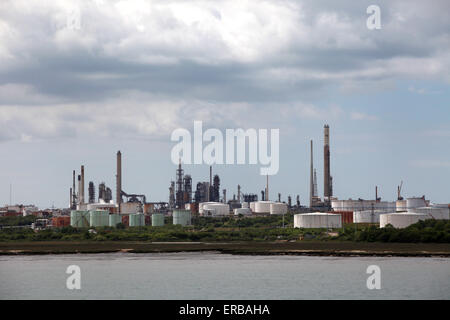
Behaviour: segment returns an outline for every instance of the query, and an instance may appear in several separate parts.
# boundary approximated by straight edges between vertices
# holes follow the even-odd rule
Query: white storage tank
[[[137,227],[144,226],[145,224],[145,218],[144,214],[139,213],[137,214],[130,214],[129,217],[129,226],[132,227]]]
[[[175,225],[179,224],[178,225],[186,226],[191,224],[191,211],[187,210],[179,210],[177,209],[173,211],[173,224]]]
[[[312,213],[298,214],[294,215],[294,228],[342,228],[342,218],[340,214],[335,214],[316,212],[317,213]]]
[[[399,212],[407,211],[407,200],[397,200],[396,203],[396,211]]]
[[[242,208],[250,208],[249,203],[247,202],[243,202],[241,205]]]
[[[251,215],[252,213],[250,208],[236,208],[238,209],[234,209],[234,215],[240,215],[238,214],[247,215]]]
[[[229,205],[227,204],[221,203],[215,202],[217,203],[210,203],[203,205],[202,210],[202,215],[205,216],[224,216],[229,215],[230,211]]]
[[[286,214],[287,212],[287,204],[279,202],[275,203],[271,203],[270,206],[270,214]]]
[[[412,224],[416,223],[420,220],[424,220],[429,219],[428,215],[423,214],[407,213],[391,213],[387,214],[381,214],[380,217],[380,228],[384,228],[386,225],[391,224],[393,227],[398,228],[405,228]]]
[[[425,207],[427,206],[426,202],[424,198],[414,197],[412,198],[407,198],[406,202],[406,206],[408,211],[412,209],[423,207]]]
[[[90,211],[90,226],[93,227],[102,227],[109,226],[109,212],[105,210],[97,210],[93,211]]]
[[[380,214],[392,212],[393,211],[381,210],[364,210],[362,211],[354,211],[353,214],[353,222],[356,223],[379,223],[380,219]]]
[[[413,213],[424,214],[430,216],[428,217],[432,219],[443,220],[448,220],[450,215],[450,208],[429,207],[422,207],[424,208],[420,208],[410,209],[409,212]]]
[[[250,201],[249,206],[252,212],[255,212],[255,206],[256,202],[251,202]]]
[[[121,215],[117,214],[110,214],[109,217],[109,226],[111,227],[115,227],[118,225],[116,224],[122,223],[122,219]]]
[[[382,201],[368,200],[354,200],[351,199],[347,200],[331,200],[331,206],[334,211],[360,211],[372,209],[372,208],[376,210],[379,209],[390,209],[394,210],[396,206],[395,202]]]
[[[270,213],[270,206],[275,202],[269,201],[258,201],[254,203],[254,208],[253,212],[258,213]]]
[[[203,210],[204,206],[211,204],[219,204],[219,202],[203,202],[199,203],[199,214],[202,215],[203,215]]]
[[[153,213],[151,218],[152,220],[152,226],[164,226],[164,214],[160,213]]]
[[[450,209],[450,204],[433,204],[435,203],[431,204],[431,207],[440,208],[446,208]]]

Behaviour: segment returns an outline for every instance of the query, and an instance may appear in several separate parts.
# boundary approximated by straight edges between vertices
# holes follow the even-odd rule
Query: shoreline
[[[168,253],[191,252],[217,252],[222,254],[245,255],[284,255],[317,256],[358,257],[364,256],[383,257],[439,257],[450,258],[450,244],[444,243],[379,243],[324,241],[278,242],[228,242],[224,243],[204,242],[157,242],[119,241],[95,242],[87,241],[77,242],[65,241],[18,242],[0,242],[0,255],[39,255],[80,254],[111,253]]]

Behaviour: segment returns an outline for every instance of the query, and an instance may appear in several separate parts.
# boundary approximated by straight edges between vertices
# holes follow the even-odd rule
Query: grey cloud
[[[144,137],[165,131],[152,118],[168,117],[166,127],[178,126],[183,120],[205,115],[214,117],[212,110],[231,110],[236,117],[239,108],[263,120],[271,117],[265,110],[274,106],[287,110],[308,114],[308,108],[298,106],[311,104],[330,87],[345,89],[356,87],[366,90],[383,89],[387,82],[397,79],[429,77],[437,81],[449,81],[448,70],[450,63],[449,15],[446,1],[432,1],[427,4],[421,1],[379,1],[382,11],[382,31],[370,31],[365,27],[366,9],[371,1],[257,1],[244,4],[219,1],[209,4],[202,2],[190,2],[190,11],[175,1],[150,3],[141,8],[116,8],[117,2],[96,3],[88,0],[80,4],[82,30],[63,30],[71,2],[42,4],[38,1],[11,1],[0,3],[0,107],[5,114],[14,115],[16,122],[29,124],[24,133],[39,137],[46,137],[59,134],[69,136],[80,134],[80,127],[89,132],[98,129],[103,134],[112,135],[117,132],[129,132]],[[13,110],[33,106],[49,116],[49,130],[28,123],[32,120]],[[237,119],[218,111],[217,121],[226,124]],[[124,119],[121,123],[111,116],[101,120],[99,114],[117,113]],[[17,133],[3,134],[3,139],[21,138],[20,129]],[[328,109],[316,110],[311,115],[323,114]],[[171,106],[164,110],[158,108],[159,103]],[[10,120],[3,120],[3,124],[12,124]],[[435,67],[426,70],[427,63]],[[8,88],[16,88],[12,95]]]

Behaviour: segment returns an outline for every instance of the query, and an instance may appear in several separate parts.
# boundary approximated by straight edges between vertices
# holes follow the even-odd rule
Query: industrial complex
[[[116,155],[116,177],[115,198],[111,189],[103,182],[99,182],[97,195],[94,181],[88,181],[88,195],[85,194],[85,166],[81,165],[79,175],[73,170],[70,191],[70,200],[68,208],[39,211],[35,206],[6,206],[0,209],[0,215],[39,215],[40,219],[36,221],[34,227],[38,228],[71,226],[76,228],[89,227],[115,227],[119,224],[126,227],[136,227],[148,225],[163,226],[167,221],[184,226],[191,225],[193,217],[233,217],[238,218],[258,216],[294,214],[293,223],[294,228],[340,228],[345,224],[358,223],[375,224],[382,228],[388,225],[398,228],[404,228],[420,220],[431,219],[449,219],[450,204],[434,204],[422,197],[402,198],[401,193],[402,183],[398,186],[397,199],[393,201],[382,201],[378,196],[378,188],[375,186],[375,200],[356,199],[340,200],[333,196],[333,179],[330,168],[331,154],[329,125],[324,125],[323,174],[324,179],[322,199],[318,194],[317,172],[314,166],[313,151],[313,140],[310,141],[310,192],[309,205],[301,205],[298,194],[294,205],[290,195],[284,203],[279,192],[276,200],[269,200],[269,179],[268,175],[264,190],[251,193],[242,193],[240,184],[236,186],[236,192],[228,199],[226,189],[220,189],[221,180],[217,174],[213,175],[213,167],[209,166],[209,181],[197,181],[194,190],[192,176],[184,172],[180,161],[175,171],[175,179],[169,182],[168,202],[149,202],[145,195],[126,192],[122,187],[122,154],[119,150]]]

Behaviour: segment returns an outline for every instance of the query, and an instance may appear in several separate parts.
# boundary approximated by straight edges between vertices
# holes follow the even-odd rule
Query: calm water
[[[345,257],[265,256],[238,256],[210,253],[142,254],[116,253],[110,254],[75,255],[13,256],[0,256],[0,299],[450,299],[450,258],[407,258]],[[78,265],[81,269],[81,290],[66,290],[66,268],[70,265]],[[367,277],[366,270],[369,265],[378,265],[381,269],[381,290],[368,290],[366,286]]]

